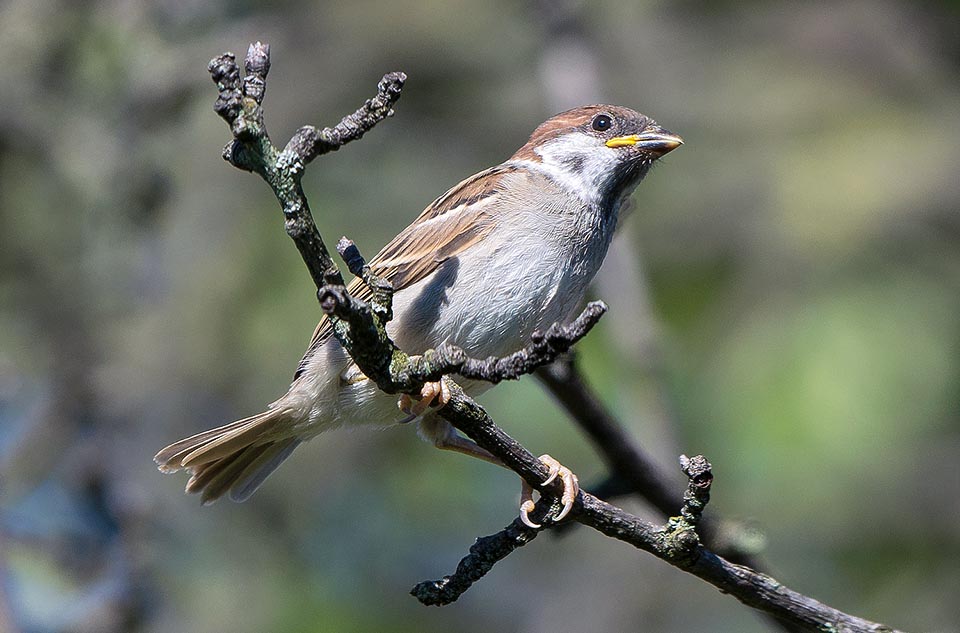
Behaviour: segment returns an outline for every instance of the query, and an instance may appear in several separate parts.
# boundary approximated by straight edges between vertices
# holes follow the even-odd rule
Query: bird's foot
[[[562,510],[551,520],[558,523],[569,514],[579,493],[579,485],[577,476],[569,469],[548,454],[540,455],[539,460],[549,468],[549,477],[541,484],[541,488],[548,485],[559,478],[563,485],[563,491],[560,500],[563,505]],[[520,516],[521,521],[530,528],[541,528],[540,524],[534,523],[529,516],[536,506],[533,497],[534,489],[523,479],[521,493]]]
[[[432,406],[436,404],[437,407],[445,406],[449,401],[451,397],[451,391],[444,377],[440,381],[423,383],[419,399],[416,400],[408,394],[402,394],[398,400],[398,406],[400,410],[409,415],[414,417],[418,417],[422,415]]]

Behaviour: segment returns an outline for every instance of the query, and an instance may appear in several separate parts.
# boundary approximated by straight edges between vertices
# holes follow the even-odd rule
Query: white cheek
[[[584,134],[571,134],[555,140],[535,150],[543,161],[537,167],[550,175],[553,180],[566,189],[576,194],[587,203],[597,203],[604,184],[617,164],[618,156],[616,149],[607,147],[594,137]]]

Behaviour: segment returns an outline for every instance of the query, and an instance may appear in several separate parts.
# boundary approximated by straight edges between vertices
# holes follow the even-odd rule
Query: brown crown
[[[621,134],[638,133],[652,121],[640,113],[626,107],[611,105],[598,104],[579,107],[563,112],[552,117],[537,127],[531,135],[529,139],[510,159],[515,160],[525,160],[540,161],[540,157],[535,153],[534,149],[553,139],[576,130],[588,130],[595,115],[602,113],[608,114],[618,121],[622,129]]]

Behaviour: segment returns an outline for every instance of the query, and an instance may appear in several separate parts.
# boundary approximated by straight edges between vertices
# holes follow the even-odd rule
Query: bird
[[[476,358],[505,355],[527,343],[532,334],[568,317],[581,302],[607,252],[626,201],[657,159],[680,146],[684,141],[635,109],[612,105],[589,105],[565,111],[544,121],[509,159],[463,180],[434,201],[369,262],[372,273],[393,284],[393,317],[386,330],[401,350],[415,355],[449,342]],[[174,442],[157,453],[154,460],[162,472],[188,471],[187,493],[198,493],[204,506],[226,495],[236,502],[247,500],[276,468],[303,442],[331,429],[364,425],[389,426],[416,420],[420,436],[438,447],[461,452],[499,464],[498,459],[459,433],[435,412],[450,396],[445,380],[426,384],[418,399],[386,395],[363,374],[334,336],[330,319],[323,316],[285,394],[260,413]],[[549,455],[540,458],[550,469],[550,480],[560,477],[564,484],[563,509],[556,521],[569,511],[578,490],[576,476]],[[528,515],[533,506],[529,485],[521,493],[521,519],[535,527]],[[354,297],[369,301],[371,290],[357,277],[347,288]],[[464,380],[460,385],[470,396],[482,394],[489,384]]]

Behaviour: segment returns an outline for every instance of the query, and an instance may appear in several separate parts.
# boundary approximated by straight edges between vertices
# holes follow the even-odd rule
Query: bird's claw
[[[559,522],[569,514],[579,493],[579,484],[577,476],[570,470],[548,454],[540,455],[539,460],[549,468],[549,474],[546,480],[540,486],[545,487],[559,478],[563,485],[563,492],[560,498],[562,509],[551,521]],[[535,529],[542,526],[532,521],[529,516],[535,508],[535,503],[533,499],[533,488],[523,479],[521,492],[520,519],[526,526]]]
[[[402,394],[398,400],[398,406],[400,410],[409,415],[415,417],[421,416],[436,402],[439,407],[445,406],[449,401],[451,397],[451,392],[445,377],[438,381],[425,383],[421,389],[420,397],[416,400],[408,394]]]

